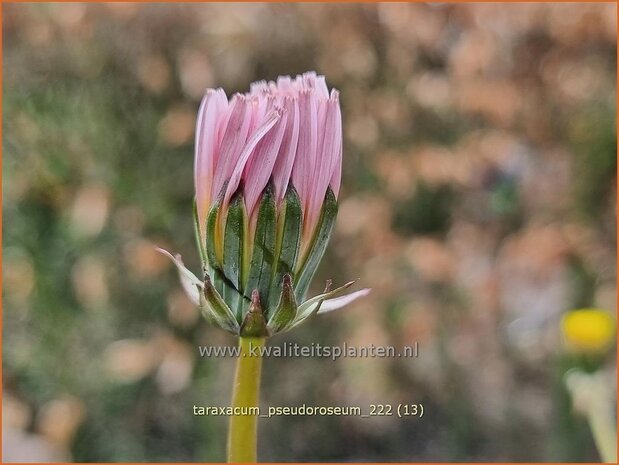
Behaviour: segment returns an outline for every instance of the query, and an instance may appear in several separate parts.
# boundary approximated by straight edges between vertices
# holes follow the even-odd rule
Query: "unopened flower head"
[[[614,342],[616,331],[616,323],[612,314],[604,310],[595,308],[586,308],[570,311],[563,316],[561,324],[564,341],[568,349],[576,353],[591,354],[604,354],[610,349]]]
[[[295,327],[315,313],[336,309],[367,293],[366,289],[338,298],[332,297],[353,283],[331,290],[329,282],[323,294],[306,300],[306,293],[326,248],[335,222],[342,164],[342,125],[338,91],[334,89],[329,92],[324,77],[309,72],[295,78],[279,77],[276,82],[255,82],[248,93],[233,95],[229,100],[223,89],[209,89],[201,102],[196,127],[194,179],[196,192],[194,214],[198,244],[204,269],[204,280],[200,280],[184,267],[179,256],[173,257],[179,269],[184,287],[194,302],[199,305],[208,321],[235,334],[262,337]]]

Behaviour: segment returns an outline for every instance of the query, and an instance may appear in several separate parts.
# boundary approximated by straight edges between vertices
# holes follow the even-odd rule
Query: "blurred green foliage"
[[[422,182],[417,185],[416,191],[411,198],[397,206],[394,217],[394,229],[408,235],[421,234],[426,234],[445,233],[448,229],[450,225],[451,211],[454,207],[455,194],[450,186],[446,185],[442,185],[435,187],[429,186]]]

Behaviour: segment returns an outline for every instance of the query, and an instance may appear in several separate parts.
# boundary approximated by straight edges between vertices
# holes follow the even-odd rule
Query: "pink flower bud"
[[[237,190],[242,189],[247,214],[251,218],[255,215],[259,199],[268,182],[272,180],[276,201],[281,202],[291,182],[297,190],[303,210],[303,236],[306,240],[314,231],[329,186],[337,197],[340,185],[342,154],[342,126],[338,92],[334,90],[329,93],[324,77],[308,72],[295,78],[279,77],[276,82],[257,82],[252,84],[248,93],[234,95],[229,101],[223,89],[208,90],[200,106],[196,128],[195,181],[197,211],[201,240],[205,239],[205,222],[208,211],[223,190],[223,210]]]
[[[295,78],[279,77],[276,82],[261,81],[252,84],[248,93],[235,95],[229,100],[222,89],[208,90],[202,101],[197,118],[195,164],[195,221],[204,276],[202,281],[184,267],[179,257],[160,250],[175,262],[185,289],[192,300],[199,305],[208,321],[234,334],[249,337],[263,337],[294,328],[316,313],[335,310],[370,292],[365,289],[337,298],[352,282],[333,290],[328,288],[321,294],[306,300],[307,290],[325,252],[337,215],[337,196],[340,186],[342,155],[342,126],[338,91],[329,92],[324,77],[309,72]]]

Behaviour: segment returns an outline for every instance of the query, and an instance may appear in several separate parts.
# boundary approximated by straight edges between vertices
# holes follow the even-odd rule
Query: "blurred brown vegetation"
[[[151,461],[221,461],[224,457],[226,418],[193,417],[192,405],[226,405],[229,401],[233,359],[199,359],[197,344],[235,344],[231,337],[206,325],[184,295],[169,263],[154,251],[154,244],[181,252],[191,269],[199,269],[191,218],[193,128],[198,102],[207,86],[222,86],[230,93],[245,90],[251,81],[315,69],[341,91],[345,130],[345,167],[338,225],[314,288],[330,277],[338,284],[354,277],[374,289],[370,297],[270,342],[420,345],[419,359],[269,359],[264,371],[263,405],[359,405],[423,401],[425,418],[284,417],[260,421],[261,460],[447,461],[452,460],[567,461],[599,460],[585,422],[573,414],[561,379],[571,362],[564,356],[558,331],[561,314],[572,308],[595,305],[614,312],[616,288],[616,4],[4,4],[3,97],[3,428],[4,460]],[[603,370],[615,370],[613,357],[600,361]]]

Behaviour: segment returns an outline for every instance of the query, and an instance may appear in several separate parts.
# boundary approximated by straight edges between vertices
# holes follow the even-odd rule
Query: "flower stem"
[[[231,407],[241,414],[230,416],[228,439],[228,463],[257,462],[257,415],[247,411],[247,407],[259,407],[260,378],[262,363],[262,355],[256,347],[261,348],[265,343],[265,338],[259,338],[239,337],[239,343],[240,351],[235,374]]]
[[[567,387],[572,397],[574,405],[579,411],[585,414],[589,422],[593,437],[602,461],[606,463],[617,463],[617,435],[616,424],[612,413],[614,409],[613,392],[607,374],[599,371],[592,374],[588,374],[578,369],[568,371],[565,378]]]
[[[617,463],[617,445],[616,441],[617,435],[612,416],[612,406],[604,403],[596,402],[589,410],[587,414],[593,437],[601,458],[603,462],[610,463]]]

